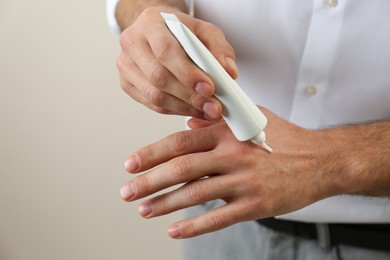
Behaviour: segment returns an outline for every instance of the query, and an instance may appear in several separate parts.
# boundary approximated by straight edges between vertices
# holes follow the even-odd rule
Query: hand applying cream
[[[224,69],[199,39],[173,14],[161,13],[162,17],[164,18],[168,28],[173,34],[182,46],[185,51],[195,64],[205,72],[213,79],[215,86],[215,95],[224,106],[222,116],[236,137],[240,141],[245,141],[249,140],[261,146],[270,153],[272,150],[265,142],[265,132],[263,131],[267,123],[267,119],[265,116]]]

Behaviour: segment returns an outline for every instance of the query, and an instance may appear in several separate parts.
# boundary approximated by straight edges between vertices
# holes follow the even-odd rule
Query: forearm
[[[346,126],[324,130],[330,141],[329,144],[337,151],[332,157],[337,165],[343,165],[339,168],[342,169],[341,176],[336,176],[345,193],[358,194],[370,196],[390,196],[390,121],[380,122]]]
[[[183,0],[120,0],[118,3],[115,14],[119,25],[122,31],[134,22],[139,15],[145,8],[151,7],[160,6],[167,10],[172,10],[184,12],[187,12],[187,7]]]

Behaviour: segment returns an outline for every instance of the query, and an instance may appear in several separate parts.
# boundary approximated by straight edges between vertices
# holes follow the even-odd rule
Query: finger
[[[171,213],[178,210],[186,208],[217,199],[227,199],[236,196],[239,189],[236,189],[237,185],[237,178],[230,175],[218,175],[195,180],[182,186],[175,190],[165,193],[141,203],[139,207],[139,211],[140,215],[146,218],[151,218]]]
[[[179,19],[188,26],[191,31],[198,37],[214,56],[231,76],[235,80],[238,76],[238,69],[235,60],[236,60],[236,56],[233,48],[226,39],[224,32],[219,28],[213,24],[184,15],[178,14]]]
[[[117,63],[118,69],[122,77],[121,83],[122,89],[130,96],[140,103],[157,112],[165,114],[175,114],[188,116],[192,116],[200,118],[204,116],[203,112],[197,109],[185,102],[169,94],[163,92],[151,85],[145,78],[136,64],[124,57],[119,57]]]
[[[133,47],[136,51],[129,51],[127,54],[134,62],[138,66],[139,70],[150,84],[161,91],[169,94],[189,104],[198,110],[202,111],[207,99],[198,94],[192,86],[186,86],[181,82],[166,68],[157,60],[152,51],[151,48],[146,39],[143,41],[138,41]],[[180,63],[180,58],[175,55],[170,58],[176,63]],[[198,88],[206,88],[208,87],[203,85],[207,83],[198,83]],[[219,102],[215,102],[213,103],[219,104]],[[222,112],[222,108],[220,108],[220,112]]]
[[[225,164],[219,163],[212,164],[211,161],[216,162],[217,159],[211,159],[213,154],[206,154],[208,155],[202,154],[192,154],[175,158],[155,169],[145,174],[138,176],[122,187],[121,194],[123,199],[127,201],[134,200],[150,195],[162,190],[178,184],[185,183],[207,176],[214,172],[222,172]]]
[[[204,22],[203,21],[195,24],[197,26],[190,28],[204,44],[230,75],[235,80],[238,76],[238,69],[235,60],[236,60],[236,56],[233,48],[226,39],[224,32],[221,29],[210,23]]]
[[[200,92],[204,95],[211,97],[214,92],[214,88],[212,80],[200,69],[191,61],[179,43],[168,29],[165,24],[160,24],[159,26],[155,26],[149,29],[146,33],[146,37],[149,42],[152,51],[158,62],[168,69],[187,89],[195,92],[196,88],[202,87]],[[204,86],[199,86],[200,83]]]
[[[216,121],[204,120],[196,118],[192,118],[187,121],[187,126],[191,128],[191,129],[204,128],[212,125],[216,123]],[[221,118],[220,121],[222,120]]]
[[[146,37],[144,43],[148,43],[153,53],[152,58],[156,60],[174,74],[187,88],[194,89],[201,95],[209,99],[214,94],[214,88],[212,80],[202,71],[195,65],[190,60],[185,53],[181,46],[169,30],[159,12],[151,11],[149,12],[143,12],[136,21],[141,25],[139,27],[135,26],[134,29],[141,28],[142,32],[137,34]],[[189,18],[190,16],[178,13],[177,16]],[[137,42],[131,40],[134,38],[128,37],[123,38],[128,39],[130,43]],[[129,33],[124,35],[132,36],[132,32],[130,29]],[[190,19],[193,23],[196,19],[191,17]]]
[[[120,83],[123,90],[133,99],[139,103],[144,105],[150,109],[156,112],[163,114],[176,114],[175,112],[170,110],[166,108],[158,107],[148,102],[144,96],[142,95],[140,91],[127,81],[121,79]]]
[[[189,218],[174,224],[169,227],[168,232],[169,236],[176,239],[188,238],[200,235],[211,232],[217,231],[232,225],[246,220],[244,216],[247,210],[243,204],[238,202],[233,202],[211,210],[204,214],[197,217]]]
[[[196,129],[179,132],[171,135],[155,143],[142,148],[129,157],[125,164],[128,172],[135,173],[147,170],[160,164],[168,161],[176,157],[186,154],[208,151],[214,148],[218,141],[218,137],[214,131],[206,131],[203,129]]]

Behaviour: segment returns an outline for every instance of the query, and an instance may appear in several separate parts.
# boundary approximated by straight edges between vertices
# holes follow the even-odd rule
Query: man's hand
[[[235,57],[233,49],[226,40],[222,31],[212,24],[198,20],[167,6],[158,6],[156,7],[146,8],[130,26],[122,32],[120,41],[122,50],[117,60],[117,65],[120,75],[121,86],[133,99],[160,113],[184,115],[198,118],[219,119],[222,112],[222,105],[213,97],[214,87],[212,80],[192,62],[166,26],[159,12],[171,12],[176,14],[180,20],[190,28],[210,50],[232,77],[237,78],[237,69],[234,61]]]
[[[213,123],[196,119],[189,120],[189,125],[193,130],[176,133],[160,141],[139,150],[126,162],[126,168],[131,174],[150,170],[127,183],[120,191],[124,200],[129,201],[140,199],[178,184],[185,184],[174,190],[141,202],[139,212],[144,218],[151,218],[216,199],[223,199],[226,204],[203,215],[178,222],[170,227],[168,233],[172,238],[187,238],[218,230],[239,222],[263,218],[291,212],[326,197],[342,193],[350,193],[343,177],[344,169],[338,164],[339,154],[334,152],[337,144],[329,139],[326,131],[310,131],[296,126],[263,109],[269,120],[266,130],[268,143],[273,149],[273,153],[269,153],[260,147],[250,142],[238,142],[225,123]]]

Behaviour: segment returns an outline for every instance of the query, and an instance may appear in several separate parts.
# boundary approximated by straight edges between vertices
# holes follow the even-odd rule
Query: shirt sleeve
[[[116,7],[119,1],[120,0],[106,0],[106,11],[107,21],[111,31],[118,35],[121,33],[121,30],[116,19],[115,15]],[[186,0],[184,1],[187,5],[189,10],[189,14],[193,16],[194,14],[194,0]]]
[[[111,31],[118,35],[119,35],[121,31],[115,16],[115,12],[117,4],[120,1],[118,0],[106,0],[106,11],[107,21]]]

